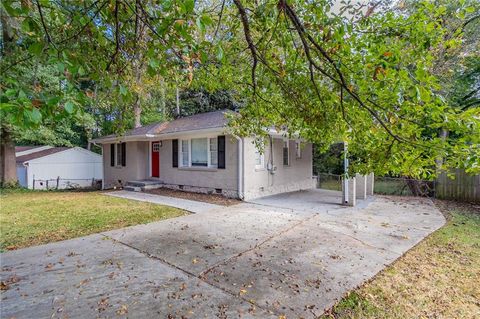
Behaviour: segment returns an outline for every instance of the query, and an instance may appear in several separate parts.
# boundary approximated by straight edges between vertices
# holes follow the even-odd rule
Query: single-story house
[[[312,177],[312,144],[301,140],[287,139],[279,132],[270,130],[270,140],[261,153],[253,143],[254,138],[243,138],[229,134],[226,128],[228,123],[226,113],[232,111],[216,111],[180,118],[169,122],[157,123],[127,131],[122,136],[110,135],[91,140],[96,144],[101,144],[103,148],[103,188],[124,187],[128,182],[146,180],[156,180],[164,187],[199,192],[216,193],[245,200],[278,193],[312,188],[316,185]]]
[[[16,166],[18,182],[23,187],[31,189],[46,189],[57,188],[59,189],[89,187],[103,176],[102,160],[102,156],[88,150],[78,147],[27,146],[16,146],[15,150],[16,154]]]

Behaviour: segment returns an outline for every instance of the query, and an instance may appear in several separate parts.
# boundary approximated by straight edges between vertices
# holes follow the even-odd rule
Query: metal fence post
[[[61,177],[57,176],[56,184],[56,188],[58,191],[59,186],[59,182],[60,178]]]

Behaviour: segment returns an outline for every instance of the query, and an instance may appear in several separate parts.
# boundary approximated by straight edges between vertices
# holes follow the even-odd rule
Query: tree
[[[298,136],[314,141],[324,150],[339,139],[348,142],[354,171],[362,172],[390,173],[429,178],[435,175],[435,158],[444,157],[444,168],[463,167],[472,173],[479,170],[479,115],[477,107],[461,111],[449,104],[440,91],[440,83],[434,71],[436,57],[447,48],[462,46],[463,31],[455,32],[448,38],[445,22],[449,13],[461,22],[473,21],[475,13],[469,3],[462,2],[456,11],[450,13],[445,5],[417,0],[411,10],[380,1],[370,5],[345,5],[338,13],[328,0],[308,2],[298,0],[226,1],[163,0],[137,1],[112,0],[28,1],[19,2],[8,0],[2,3],[6,16],[2,21],[5,30],[15,29],[15,37],[3,36],[2,47],[16,54],[6,54],[1,67],[6,75],[2,82],[2,109],[10,126],[30,126],[60,114],[81,112],[89,105],[97,107],[96,112],[107,116],[113,131],[120,132],[130,124],[135,124],[136,104],[146,86],[163,83],[168,96],[177,88],[183,91],[203,89],[207,92],[229,91],[233,101],[242,101],[241,116],[232,121],[232,130],[241,135],[255,135],[260,139],[266,135],[266,127],[276,126],[292,136]],[[40,64],[55,66],[63,80],[61,93],[39,99],[33,83],[20,83],[14,66],[30,62],[32,57]],[[440,128],[448,129],[450,138],[442,139],[438,135]],[[79,82],[94,82],[94,89],[82,89]],[[109,100],[101,103],[93,101],[101,97]]]
[[[447,43],[445,36],[447,31],[443,24],[447,14],[446,6],[419,0],[411,12],[379,2],[367,7],[345,6],[348,16],[334,13],[329,1],[306,3],[298,1],[269,1],[257,4],[236,0],[234,2],[239,14],[250,59],[244,65],[242,81],[248,83],[249,100],[236,124],[239,132],[261,136],[265,134],[261,128],[273,125],[307,138],[326,148],[336,140],[348,141],[354,171],[365,172],[374,171],[380,174],[390,173],[415,177],[431,178],[436,174],[435,159],[439,157],[445,158],[444,168],[461,167],[472,173],[479,171],[480,153],[479,110],[474,108],[462,112],[448,104],[439,92],[439,82],[433,72],[435,57],[447,47],[455,47],[461,43],[462,32],[453,33]],[[468,21],[475,12],[465,3],[454,13],[460,21]],[[455,134],[455,138],[442,139],[437,135],[442,126]],[[239,51],[227,53],[238,57]]]

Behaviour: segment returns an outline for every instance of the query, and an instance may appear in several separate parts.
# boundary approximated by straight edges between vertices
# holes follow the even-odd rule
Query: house
[[[102,159],[101,155],[95,153],[79,147],[27,146],[16,146],[15,150],[16,154],[16,166],[18,181],[21,186],[31,189],[48,189],[55,188],[62,189],[67,188],[88,187],[93,185],[91,183],[101,179],[103,174],[102,169]]]
[[[177,119],[170,122],[156,123],[127,131],[123,136],[109,135],[91,141],[103,146],[103,154],[104,188],[122,187],[128,185],[147,185],[155,182],[163,187],[197,192],[216,193],[245,200],[278,193],[313,188],[315,184],[312,178],[312,144],[299,140],[285,139],[281,133],[271,130],[269,142],[265,146],[264,152],[259,152],[253,142],[254,138],[241,138],[228,133],[227,128],[228,121],[226,113],[232,111],[216,111]],[[149,182],[142,184],[141,180]]]

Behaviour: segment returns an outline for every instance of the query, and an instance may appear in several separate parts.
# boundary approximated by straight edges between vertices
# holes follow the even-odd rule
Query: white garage
[[[31,189],[56,189],[79,188],[95,186],[103,178],[102,157],[103,156],[79,147],[73,147],[31,146],[17,146],[16,151],[17,175],[19,184],[23,187]]]

